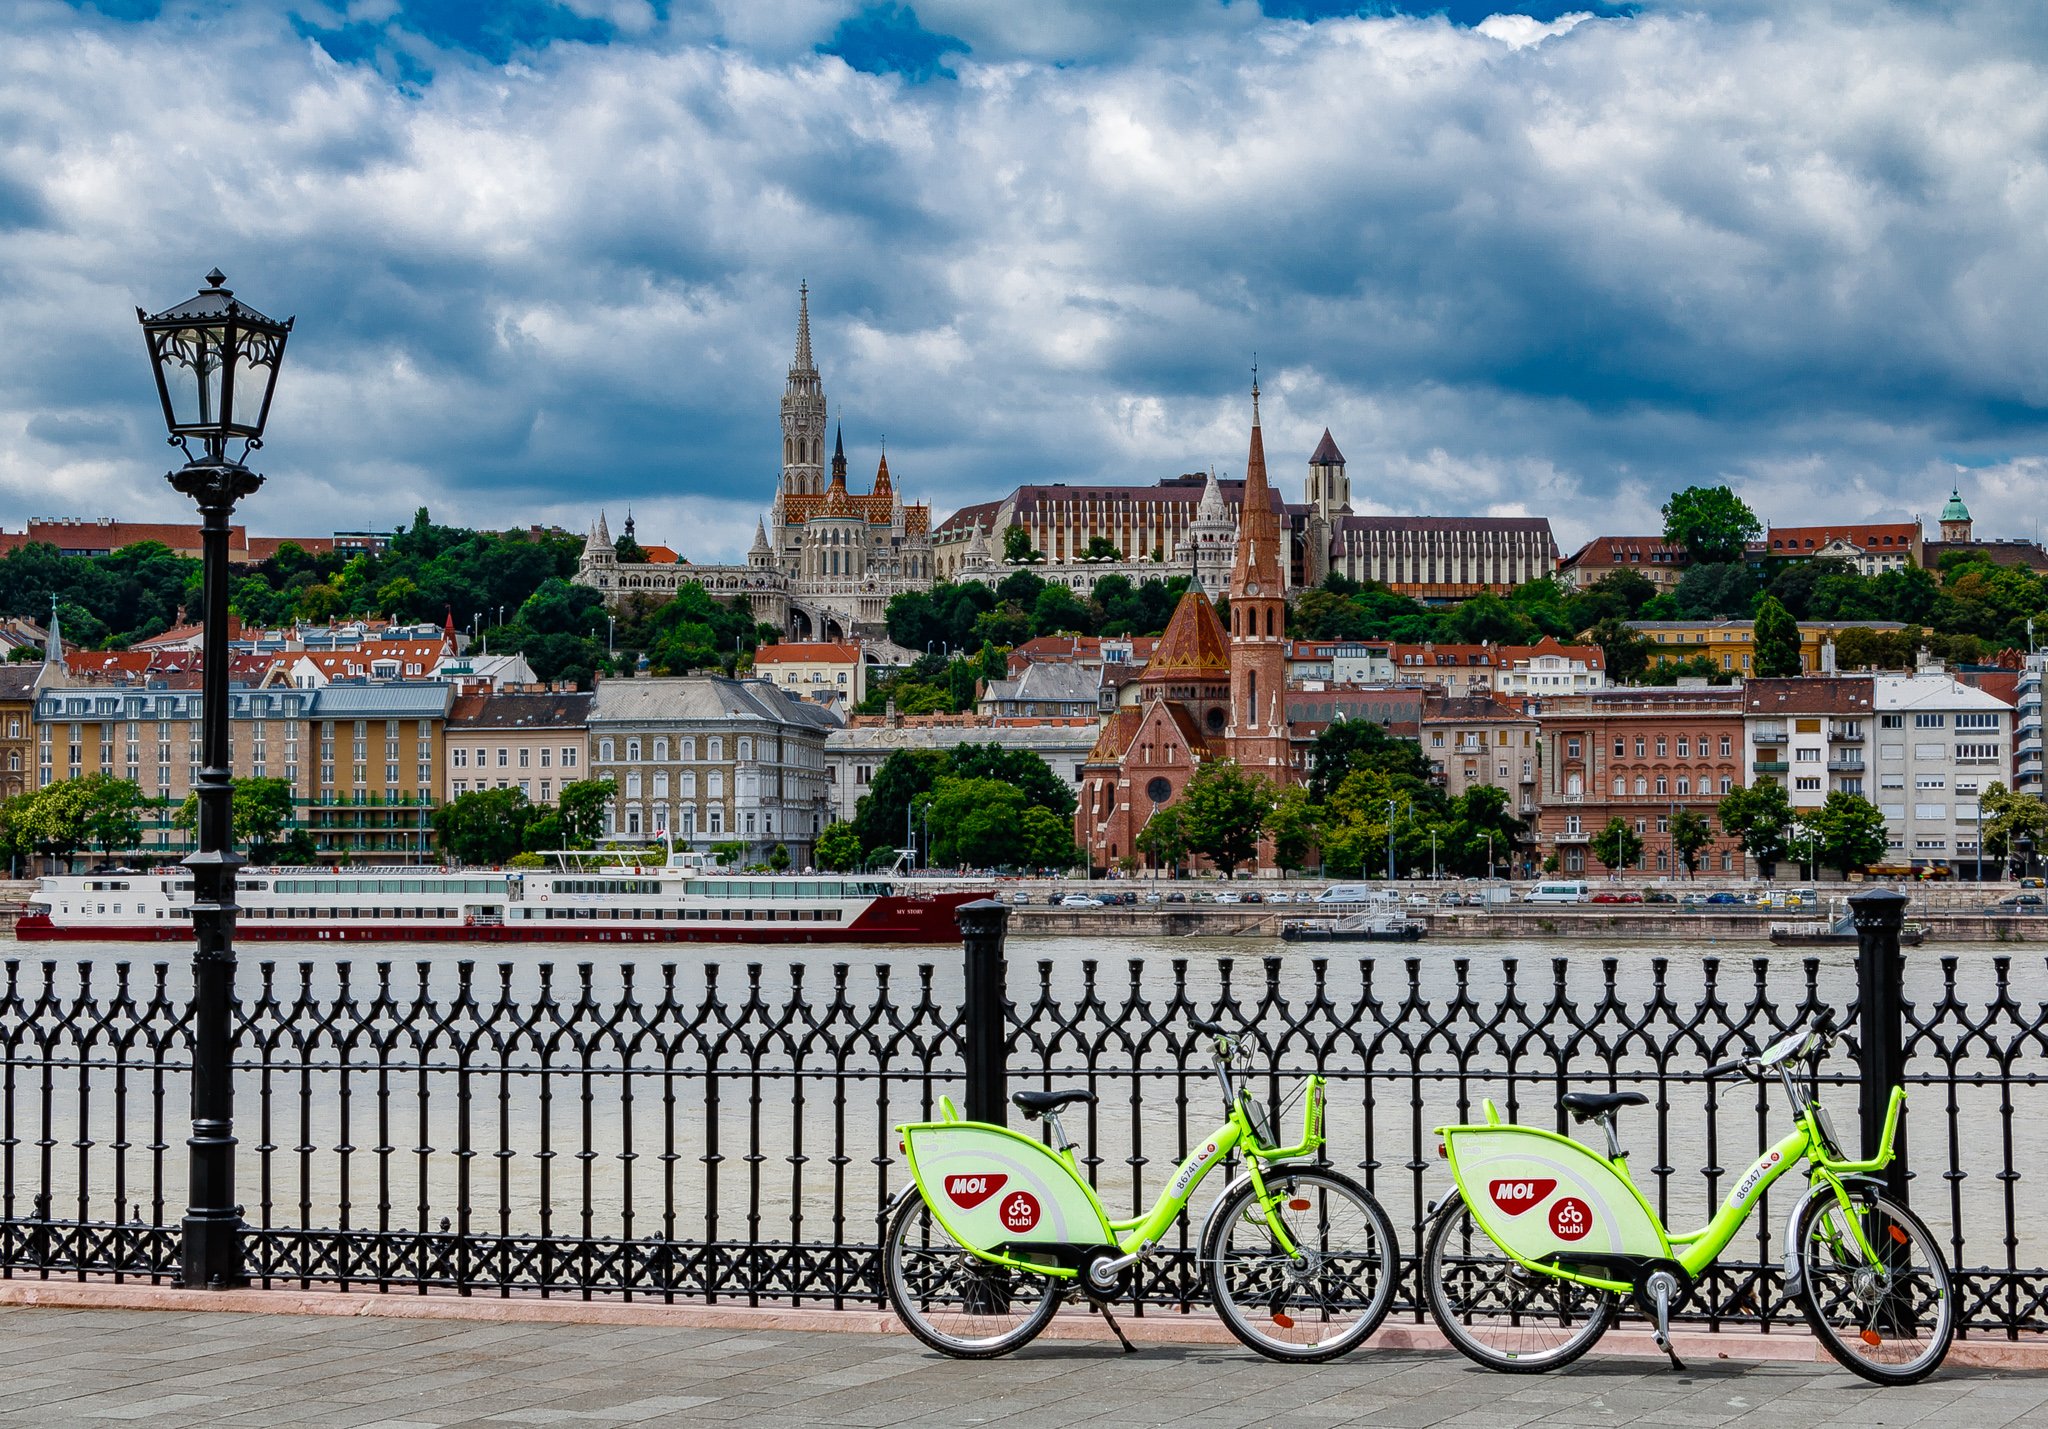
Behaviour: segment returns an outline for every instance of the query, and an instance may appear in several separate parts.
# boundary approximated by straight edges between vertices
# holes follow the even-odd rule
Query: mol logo
[[[1554,1179],[1502,1179],[1491,1181],[1489,1188],[1490,1198],[1508,1216],[1519,1216],[1544,1200],[1555,1190],[1558,1182]]]
[[[1007,1182],[1007,1176],[1000,1174],[953,1175],[947,1178],[945,1188],[948,1198],[963,1209],[973,1209],[997,1194]]]

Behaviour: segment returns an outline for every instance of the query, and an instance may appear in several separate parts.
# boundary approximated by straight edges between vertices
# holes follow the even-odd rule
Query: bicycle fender
[[[1785,1295],[1789,1300],[1798,1297],[1803,1292],[1803,1274],[1796,1241],[1798,1223],[1808,1204],[1823,1195],[1833,1197],[1833,1188],[1826,1183],[1818,1181],[1810,1184],[1806,1192],[1793,1203],[1786,1222],[1783,1240],[1783,1260],[1782,1265]],[[1846,1190],[1860,1185],[1881,1189],[1886,1185],[1879,1177],[1867,1175],[1844,1175],[1839,1178]]]
[[[877,1217],[878,1225],[886,1225],[889,1220],[906,1201],[918,1193],[915,1180],[907,1183],[889,1199]]]
[[[1249,1170],[1242,1170],[1217,1193],[1204,1219],[1200,1236],[1197,1242],[1198,1252],[1209,1245],[1211,1234],[1224,1204],[1240,1187],[1250,1182]],[[1267,1180],[1290,1171],[1324,1169],[1319,1163],[1304,1160],[1298,1161],[1268,1163],[1261,1168],[1261,1177]]]

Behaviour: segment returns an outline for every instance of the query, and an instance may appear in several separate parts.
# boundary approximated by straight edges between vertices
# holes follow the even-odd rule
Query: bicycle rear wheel
[[[891,1306],[914,1336],[933,1349],[956,1358],[989,1358],[1015,1351],[1036,1336],[1055,1315],[1062,1294],[1059,1278],[1017,1270],[980,1259],[953,1240],[930,1212],[921,1195],[911,1195],[889,1221],[882,1248],[884,1289]]]
[[[1450,1342],[1464,1355],[1487,1368],[1510,1373],[1539,1373],[1565,1366],[1589,1351],[1615,1318],[1616,1300],[1612,1293],[1524,1269],[1499,1249],[1478,1225],[1463,1201],[1438,1216],[1429,1232],[1421,1269],[1422,1290],[1432,1317]]]
[[[1852,1189],[1855,1210],[1846,1213],[1831,1193],[1816,1195],[1802,1210],[1794,1235],[1802,1273],[1801,1305],[1813,1329],[1834,1358],[1860,1376],[1882,1385],[1909,1385],[1929,1375],[1944,1359],[1954,1334],[1954,1298],[1948,1270],[1931,1232],[1908,1210],[1874,1190]],[[1881,1261],[1874,1265],[1862,1254],[1849,1228],[1852,1213]]]
[[[1219,1209],[1204,1258],[1209,1268],[1213,1301],[1222,1319],[1241,1342],[1272,1359],[1316,1363],[1344,1354],[1368,1338],[1387,1313],[1399,1278],[1399,1250],[1391,1222],[1370,1192],[1348,1177],[1329,1169],[1274,1167],[1263,1173],[1267,1190],[1278,1198],[1273,1212],[1301,1255],[1292,1259],[1280,1249],[1249,1177],[1241,1182]]]

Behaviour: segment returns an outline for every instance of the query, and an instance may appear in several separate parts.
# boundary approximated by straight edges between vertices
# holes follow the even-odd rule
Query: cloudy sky
[[[1348,455],[1355,500],[1375,512],[1548,514],[1566,548],[1599,531],[1648,531],[1675,486],[1725,480],[1779,521],[1935,512],[1957,478],[1987,534],[2034,535],[2048,471],[2048,8],[1996,0],[1697,0],[1690,4],[1347,4],[1337,0],[327,0],[7,0],[0,15],[0,525],[37,515],[179,515],[133,310],[177,302],[217,263],[247,301],[298,320],[248,523],[278,535],[397,524],[422,502],[457,523],[587,522],[599,503],[698,560],[737,557],[773,490],[798,279],[811,282],[819,365],[863,480],[884,438],[899,486],[944,510],[1034,480],[1138,482],[1243,460],[1252,353],[1263,375],[1268,453],[1293,493],[1325,424]]]

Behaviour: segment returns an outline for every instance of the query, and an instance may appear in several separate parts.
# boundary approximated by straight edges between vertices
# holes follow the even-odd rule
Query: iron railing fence
[[[245,969],[235,1022],[240,1178],[255,1285],[841,1306],[876,1304],[877,1217],[904,1177],[894,1126],[960,1094],[965,1052],[959,959],[914,965],[804,961],[772,965],[264,962]],[[1696,1223],[1787,1119],[1769,1088],[1703,1081],[1700,1068],[1827,1010],[1851,1030],[1827,1077],[1840,1126],[1854,1128],[1855,965],[1847,952],[1813,957],[1505,956],[1280,957],[1020,963],[1009,971],[1011,1086],[1085,1085],[1100,1099],[1067,1124],[1112,1214],[1148,1204],[1221,1110],[1194,1016],[1252,1027],[1272,1068],[1262,1085],[1277,1107],[1311,1070],[1330,1078],[1329,1157],[1370,1183],[1401,1227],[1410,1280],[1427,1202],[1449,1187],[1432,1130],[1495,1100],[1504,1115],[1565,1130],[1555,1099],[1569,1087],[1639,1087],[1653,1103],[1621,1119],[1637,1178],[1668,1223]],[[0,1275],[172,1279],[177,1265],[191,1077],[185,965],[8,960],[0,973]],[[1947,1245],[1972,1331],[2048,1330],[2048,1237],[2027,1213],[2030,1182],[2048,1172],[2048,1090],[2042,1089],[2048,1006],[2022,993],[2043,965],[1988,951],[1914,958],[1905,981],[1913,1200]],[[1791,1323],[1777,1270],[1788,1182],[1691,1303],[1694,1320]],[[1155,1312],[1199,1303],[1193,1227],[1147,1266],[1138,1295]]]

